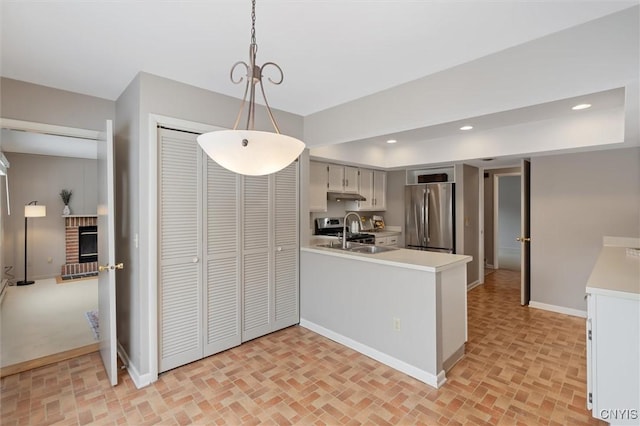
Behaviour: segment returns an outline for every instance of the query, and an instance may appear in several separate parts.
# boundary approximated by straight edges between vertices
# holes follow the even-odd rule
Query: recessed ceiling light
[[[473,126],[469,125],[465,125],[465,126],[460,127],[460,130],[469,130],[473,129]]]
[[[572,107],[572,110],[579,110],[586,109],[591,107],[591,104],[579,104]]]
[[[388,144],[393,144],[397,142],[398,141],[394,139],[391,139],[386,141]]]

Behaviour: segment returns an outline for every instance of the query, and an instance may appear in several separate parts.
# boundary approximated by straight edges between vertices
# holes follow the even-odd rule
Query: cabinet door
[[[202,172],[200,151],[193,135],[168,130],[159,129],[159,138],[159,244],[159,371],[162,372],[193,361],[202,358],[203,349],[202,328],[202,305],[201,262],[200,256],[202,244],[202,204],[200,176]]]
[[[386,237],[377,237],[376,235],[375,240],[375,245],[380,246],[384,246],[388,245],[388,238]]]
[[[270,231],[269,224],[269,176],[244,176],[243,181],[243,198],[242,263],[243,299],[242,342],[247,341],[266,334],[270,331],[270,318],[271,302],[269,280],[270,273],[269,238]]]
[[[344,188],[344,183],[345,179],[344,172],[344,166],[340,166],[332,164],[328,164],[328,191],[338,192],[342,192]]]
[[[298,163],[295,162],[274,175],[274,239],[275,243],[274,250],[274,320],[272,331],[280,329],[299,323],[299,309],[298,254],[299,250],[298,235]]]
[[[366,201],[358,201],[358,210],[371,210],[373,206],[374,191],[373,190],[373,171],[366,169],[360,169],[359,184],[359,194],[366,198]]]
[[[205,192],[206,197],[207,215],[205,222],[206,229],[205,262],[206,266],[204,292],[205,303],[204,334],[204,356],[208,356],[241,344],[241,304],[240,281],[240,231],[239,227],[240,209],[240,176],[220,166],[204,155],[206,164]]]
[[[373,171],[373,186],[374,190],[373,205],[372,209],[376,211],[381,211],[386,210],[386,172],[382,171]]]
[[[309,207],[311,212],[327,212],[327,198],[328,176],[327,164],[313,161],[310,162],[309,197]]]
[[[592,416],[606,420],[618,425],[627,424],[637,425],[639,420],[628,417],[615,419],[604,417],[616,408],[639,409],[640,389],[638,382],[640,375],[639,353],[640,343],[640,301],[632,297],[628,298],[597,294],[591,296],[595,298],[593,305],[595,309],[591,317],[592,339],[591,357],[592,371]]]
[[[359,188],[358,173],[358,169],[354,167],[350,167],[344,166],[344,187],[343,191],[346,193],[358,193]]]

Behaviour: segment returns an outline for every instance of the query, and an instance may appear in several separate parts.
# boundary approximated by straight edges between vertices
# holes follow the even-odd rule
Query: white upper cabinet
[[[328,164],[328,191],[331,192],[358,193],[358,168],[332,164]]]
[[[346,205],[349,210],[366,211],[386,211],[386,171],[363,169],[359,169],[355,167],[310,161],[309,204],[310,212],[327,212],[327,193],[332,192],[360,194],[367,199],[363,201],[349,201]]]
[[[377,170],[363,169],[359,169],[359,194],[367,199],[364,201],[355,201],[348,207],[352,210],[361,211],[386,211],[386,172]]]
[[[311,212],[327,212],[328,169],[328,165],[325,163],[310,161],[310,168],[309,191],[309,208]]]
[[[373,173],[373,190],[374,198],[373,196],[372,210],[381,211],[386,210],[386,172],[374,170]]]
[[[366,198],[366,200],[358,202],[357,207],[358,210],[369,210],[373,207],[374,191],[374,183],[373,170],[365,169],[360,169],[359,184],[360,182],[359,194]]]

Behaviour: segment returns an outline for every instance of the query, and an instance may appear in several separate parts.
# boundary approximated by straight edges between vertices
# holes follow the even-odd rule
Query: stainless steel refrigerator
[[[454,197],[455,189],[453,183],[429,183],[425,184],[409,185],[405,186],[405,242],[406,248],[413,249],[455,253],[455,242]]]

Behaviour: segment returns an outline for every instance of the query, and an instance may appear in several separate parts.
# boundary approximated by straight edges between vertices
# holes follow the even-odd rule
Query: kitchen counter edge
[[[347,252],[325,247],[311,246],[307,246],[300,249],[302,251],[317,253],[360,261],[431,272],[439,272],[466,264],[472,260],[471,256],[404,249],[400,248],[386,252],[373,254]]]

